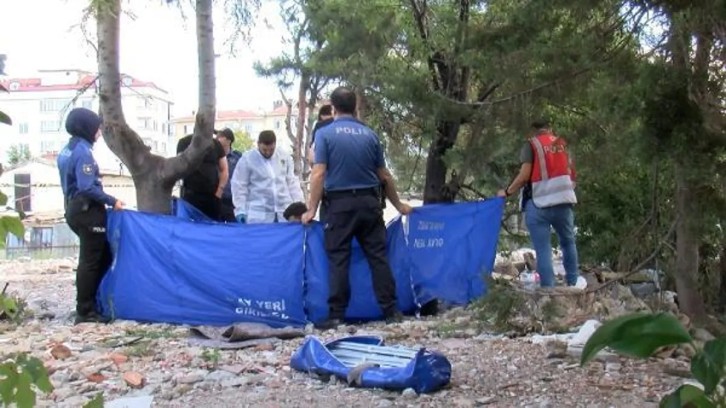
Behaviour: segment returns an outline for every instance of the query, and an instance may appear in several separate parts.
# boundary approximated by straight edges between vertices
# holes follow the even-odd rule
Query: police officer
[[[538,120],[531,125],[536,132],[523,147],[520,152],[521,167],[519,172],[510,185],[497,193],[501,197],[508,197],[521,189],[521,206],[525,213],[525,220],[536,255],[537,271],[540,276],[540,286],[551,287],[555,285],[554,272],[552,262],[551,228],[557,233],[563,256],[563,263],[566,273],[565,277],[567,286],[575,286],[578,278],[578,255],[576,245],[574,221],[574,206],[577,202],[575,191],[575,173],[568,150],[566,142],[554,134],[546,120]]]
[[[92,156],[92,147],[101,135],[100,126],[102,121],[97,114],[85,108],[75,108],[69,114],[66,120],[66,131],[72,136],[69,142],[60,152],[57,160],[60,176],[61,185],[65,199],[65,217],[69,226],[78,237],[80,242],[79,259],[76,275],[76,287],[77,291],[75,323],[92,322],[108,322],[94,309],[97,290],[102,278],[111,263],[111,254],[106,235],[106,205],[117,211],[123,209],[123,202],[103,192],[98,165]]]
[[[383,149],[376,133],[353,116],[356,110],[356,98],[354,93],[346,87],[339,87],[330,94],[335,116],[335,121],[317,132],[315,144],[315,162],[311,176],[311,189],[308,210],[302,217],[302,223],[309,223],[314,218],[325,189],[327,204],[325,223],[325,246],[330,266],[329,318],[317,326],[322,329],[334,328],[342,322],[350,299],[349,273],[352,238],[356,238],[364,252],[371,268],[374,291],[387,323],[400,322],[403,317],[396,308],[396,295],[395,284],[386,251],[386,230],[379,196],[381,183],[385,183],[385,194],[401,214],[409,214],[412,210],[410,206],[400,201],[392,176],[385,166]]]

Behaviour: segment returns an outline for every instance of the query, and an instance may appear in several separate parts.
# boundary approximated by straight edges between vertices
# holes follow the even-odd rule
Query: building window
[[[45,121],[41,121],[41,129],[40,129],[42,133],[50,133],[59,132],[60,130],[60,121],[56,120],[43,120]]]
[[[29,127],[28,123],[20,123],[19,126],[19,134],[27,134],[29,131]]]
[[[84,108],[88,109],[92,109],[93,104],[93,100],[91,99],[84,99],[83,101],[82,99],[81,106]]]
[[[248,124],[244,126],[245,132],[249,135],[253,134],[252,133],[253,128],[252,125]]]
[[[280,129],[281,125],[281,121],[277,120],[276,122],[275,120],[275,125],[274,125],[276,130],[279,129]]]
[[[71,100],[65,99],[44,99],[40,101],[40,112],[58,112],[62,110],[68,106]]]
[[[190,133],[189,128],[190,125],[184,125],[184,134],[187,135]]]
[[[52,140],[45,140],[41,141],[41,153],[45,153],[52,152],[56,151],[56,142]]]
[[[167,152],[167,143],[165,142],[161,142],[161,152],[164,154],[168,153]]]
[[[167,130],[167,125],[166,123],[162,123],[161,127],[162,131],[162,132],[164,135],[168,135],[167,131],[168,129]]]

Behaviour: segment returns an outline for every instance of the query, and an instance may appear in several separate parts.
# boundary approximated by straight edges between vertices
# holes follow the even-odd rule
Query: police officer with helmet
[[[396,308],[396,294],[395,283],[386,253],[386,232],[381,205],[380,184],[385,184],[385,195],[402,215],[409,214],[413,209],[399,199],[392,176],[385,166],[380,140],[374,131],[354,117],[356,109],[356,95],[347,87],[339,87],[330,95],[335,115],[334,122],[317,131],[315,145],[315,161],[310,180],[310,194],[308,210],[302,217],[302,223],[310,223],[314,217],[324,193],[326,198],[325,234],[325,246],[330,266],[329,284],[330,288],[328,319],[317,326],[321,329],[335,328],[342,323],[350,298],[349,272],[352,240],[354,236],[362,248],[371,268],[374,291],[387,323],[400,322],[403,316]]]
[[[98,165],[92,156],[92,147],[100,136],[101,118],[94,112],[84,108],[75,108],[69,113],[65,123],[66,131],[71,135],[71,139],[58,155],[57,164],[59,169],[61,185],[65,200],[65,218],[70,228],[80,239],[79,261],[76,274],[76,287],[77,291],[75,323],[92,322],[109,322],[95,310],[97,290],[102,278],[111,263],[111,254],[106,235],[106,206],[119,210],[123,209],[125,203],[103,192]]]

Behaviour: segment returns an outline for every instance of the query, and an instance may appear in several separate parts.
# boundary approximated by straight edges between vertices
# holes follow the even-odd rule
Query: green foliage
[[[689,334],[682,326],[676,317],[667,313],[653,314],[635,314],[623,316],[609,321],[598,328],[588,341],[583,350],[581,358],[581,366],[592,359],[600,350],[607,347],[624,354],[644,358],[649,356],[660,347],[689,342],[692,340]]]
[[[43,364],[39,359],[29,356],[24,353],[22,353],[0,364],[0,398],[5,406],[15,403],[18,408],[31,408],[35,406],[36,400],[36,392],[39,391],[47,394],[53,391],[53,387],[49,380],[47,371]]]
[[[10,117],[6,114],[4,112],[0,111],[0,123],[3,123],[8,125],[12,125],[12,121]],[[9,92],[4,86],[0,85],[0,91],[7,92]],[[2,74],[2,72],[0,69],[0,74]]]
[[[217,349],[204,349],[200,357],[209,364],[213,368],[217,367],[221,359],[221,352]]]
[[[505,282],[500,282],[493,280],[489,280],[487,284],[488,292],[486,296],[476,301],[471,307],[476,311],[475,315],[478,321],[493,329],[500,331],[506,331],[511,329],[510,323],[510,319],[516,315],[526,303],[524,296],[509,284]]]
[[[83,408],[103,408],[104,406],[105,400],[103,394],[104,393],[99,393],[91,400],[84,405]]]
[[[232,149],[243,153],[253,148],[255,143],[250,135],[245,131],[241,130],[234,131],[235,140],[232,145]]]
[[[726,339],[716,339],[706,343],[702,352],[693,357],[691,364],[691,371],[696,379],[704,385],[704,390],[706,394],[710,394],[714,392],[724,376],[724,372],[726,369]]]
[[[1,111],[0,112],[0,123],[6,124],[8,125],[12,125],[12,120],[8,115]]]
[[[14,321],[19,315],[20,309],[17,300],[11,297],[4,294],[0,294],[0,318],[10,319]]]
[[[18,217],[2,216],[0,218],[0,248],[5,248],[7,234],[10,233],[21,239],[24,237],[24,226]],[[0,192],[0,206],[7,206],[8,198],[4,193]],[[9,124],[10,126],[12,123],[8,117],[6,122],[2,120],[3,113],[0,111],[0,122]],[[0,176],[2,173],[2,167],[0,167]],[[8,92],[3,87],[2,90]]]
[[[8,162],[11,166],[27,161],[31,159],[31,154],[29,148],[27,144],[18,144],[10,146],[8,153]]]
[[[683,407],[704,408],[716,408],[717,406],[707,397],[702,389],[689,384],[684,384],[672,393],[667,395],[661,400],[660,407],[665,408],[679,408]]]
[[[596,330],[586,344],[582,354],[581,366],[592,360],[599,350],[609,347],[619,352],[641,358],[649,358],[658,348],[692,342],[686,330],[674,316],[664,313],[657,314],[637,314],[624,316],[607,322]],[[726,384],[724,376],[726,369],[726,339],[721,338],[708,341],[701,350],[697,350],[691,362],[691,374],[703,385],[703,389],[690,385],[684,385],[662,399],[660,407],[686,407],[705,408],[726,406],[726,395],[723,388]]]

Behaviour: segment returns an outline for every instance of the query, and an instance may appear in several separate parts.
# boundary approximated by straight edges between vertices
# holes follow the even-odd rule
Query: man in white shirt
[[[276,149],[276,134],[270,130],[263,130],[258,137],[257,149],[246,151],[238,162],[231,180],[231,188],[236,220],[242,223],[268,223],[284,221],[283,213],[288,206],[294,202],[304,201],[303,195],[299,180],[294,173],[293,159],[290,155]]]

